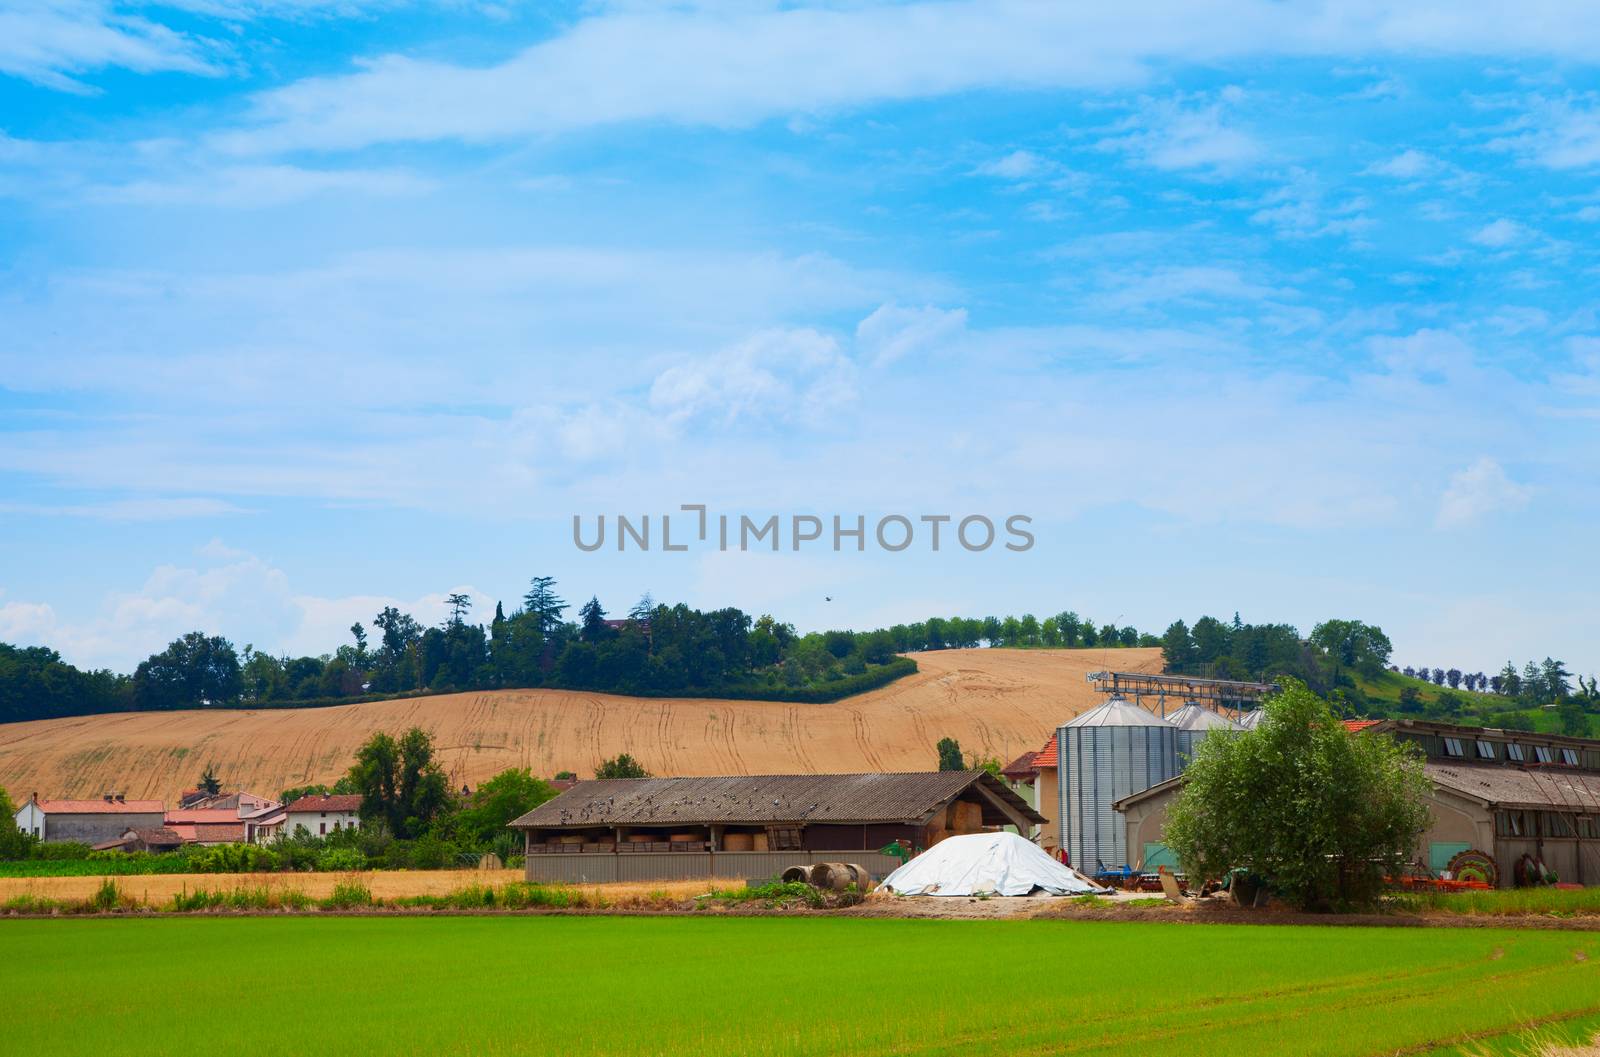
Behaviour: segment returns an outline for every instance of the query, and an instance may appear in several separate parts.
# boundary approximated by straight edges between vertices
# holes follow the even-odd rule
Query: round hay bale
[[[752,850],[760,852],[765,852],[769,850],[769,840],[767,832],[760,832],[752,835],[753,839],[753,846]]]
[[[701,842],[705,840],[704,835],[693,833],[674,833],[669,836],[668,841],[674,843],[684,843]]]
[[[629,843],[649,843],[657,841],[659,839],[656,835],[634,833],[626,836],[625,841]]]
[[[489,852],[480,857],[477,865],[479,870],[500,870],[504,869],[504,864],[501,858],[495,852]]]
[[[722,843],[723,851],[750,851],[754,849],[754,835],[747,833],[724,833]]]
[[[557,838],[553,843],[568,844],[580,844],[584,843],[586,838],[580,834],[563,835]]]
[[[786,868],[780,875],[780,881],[786,884],[793,883],[803,883],[810,884],[812,871],[811,867],[804,865],[797,865]]]

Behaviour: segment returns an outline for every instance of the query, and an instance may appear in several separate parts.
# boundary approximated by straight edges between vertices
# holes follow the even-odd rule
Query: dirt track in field
[[[94,797],[108,791],[175,802],[209,763],[226,785],[269,795],[300,783],[331,782],[346,770],[357,747],[375,730],[398,732],[415,725],[431,730],[453,783],[474,785],[509,766],[525,766],[546,777],[567,769],[588,776],[597,761],[627,751],[657,775],[863,772],[928,770],[936,766],[935,742],[954,736],[966,750],[1006,760],[1041,746],[1055,726],[1099,701],[1084,677],[1093,670],[1160,671],[1159,649],[979,650],[916,653],[919,671],[888,686],[841,702],[820,705],[698,699],[653,699],[553,690],[483,691],[313,709],[232,710],[116,714],[0,725],[0,782],[18,803],[35,790],[43,797]]]

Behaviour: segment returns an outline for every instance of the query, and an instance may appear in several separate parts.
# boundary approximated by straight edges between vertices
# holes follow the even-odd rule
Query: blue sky
[[[196,626],[274,651],[323,652],[391,601],[436,620],[446,591],[511,601],[537,572],[622,610],[639,595],[773,612],[806,628],[874,625],[939,613],[1078,612],[1154,630],[1205,613],[1310,624],[1335,614],[1380,622],[1404,663],[1489,669],[1549,653],[1594,671],[1600,371],[1596,234],[1600,232],[1600,29],[1581,3],[1489,4],[1129,3],[1099,13],[1035,4],[516,4],[190,0],[162,3],[0,1],[0,641],[53,644],[74,662],[123,668]],[[660,514],[697,501],[729,513],[1031,515],[1037,542],[1030,552],[584,554],[571,545],[571,516]]]

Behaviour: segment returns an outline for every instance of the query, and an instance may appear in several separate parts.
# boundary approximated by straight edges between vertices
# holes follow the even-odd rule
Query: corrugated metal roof
[[[1181,730],[1240,730],[1238,724],[1217,712],[1197,703],[1190,703],[1168,715],[1167,721]]]
[[[1157,727],[1168,726],[1167,721],[1151,712],[1121,697],[1113,697],[1093,709],[1078,716],[1063,726],[1070,727],[1112,726],[1127,727],[1146,726]]]
[[[696,777],[584,781],[512,822],[517,828],[730,823],[862,823],[918,821],[944,803],[977,784],[1018,813],[1039,824],[1045,820],[1000,781],[984,771]]]
[[[1508,766],[1443,764],[1425,763],[1426,774],[1436,785],[1501,806],[1544,809],[1559,808],[1600,812],[1600,773],[1554,769],[1522,769]]]

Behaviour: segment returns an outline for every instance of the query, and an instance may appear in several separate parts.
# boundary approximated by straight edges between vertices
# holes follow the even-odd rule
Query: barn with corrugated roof
[[[525,835],[527,877],[531,881],[607,881],[714,877],[769,878],[790,865],[847,859],[882,877],[901,861],[882,850],[895,844],[909,852],[931,846],[946,836],[1014,826],[1025,833],[1044,819],[1002,781],[985,771],[940,772],[692,777],[583,781],[510,824]]]

